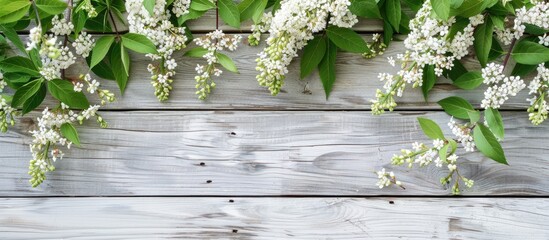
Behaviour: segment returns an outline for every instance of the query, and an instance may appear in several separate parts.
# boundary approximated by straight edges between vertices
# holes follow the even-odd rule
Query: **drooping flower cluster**
[[[377,89],[376,94],[376,99],[372,101],[371,109],[373,114],[381,114],[387,109],[392,111],[396,105],[395,96],[401,97],[407,84],[412,84],[412,87],[421,87],[423,84],[423,74],[425,66],[430,65],[434,66],[435,76],[442,76],[443,71],[452,69],[454,60],[460,59],[469,53],[469,49],[473,44],[474,39],[473,34],[476,26],[483,23],[484,19],[483,15],[477,15],[469,18],[469,23],[462,31],[458,32],[452,37],[450,34],[450,28],[456,21],[455,17],[451,17],[446,21],[435,18],[432,14],[432,10],[431,1],[426,1],[418,12],[415,18],[410,21],[410,32],[404,43],[407,50],[404,54],[397,55],[397,59],[402,62],[401,69],[396,75],[385,73],[381,73],[378,78],[385,83],[384,90]]]
[[[445,165],[448,170],[448,175],[440,179],[441,184],[446,185],[452,182],[452,178],[455,177],[454,184],[451,191],[455,194],[459,194],[459,179],[469,188],[473,186],[474,182],[473,180],[463,177],[459,172],[458,165],[458,155],[455,154],[455,142],[452,140],[435,139],[432,146],[428,146],[422,143],[415,142],[412,146],[412,150],[406,149],[401,150],[401,155],[394,155],[391,161],[391,164],[398,166],[405,164],[410,168],[417,164],[420,167],[424,167],[434,163],[436,167],[441,168]],[[395,177],[392,172],[388,173],[383,169],[382,171],[376,172],[378,176],[378,182],[376,185],[381,188],[389,186],[393,184],[400,186],[402,185]],[[460,137],[456,135],[459,141]]]
[[[297,51],[303,48],[309,40],[313,39],[313,33],[324,30],[328,24],[347,28],[352,26],[359,20],[349,10],[350,0],[321,0],[315,1],[287,0],[280,3],[281,7],[274,15],[269,29],[270,35],[267,41],[268,47],[261,52],[256,60],[257,64],[256,70],[260,72],[256,77],[260,85],[268,88],[273,95],[279,94],[281,87],[284,83],[285,75],[288,71],[287,67],[293,59],[297,55]]]
[[[66,22],[68,21],[64,18],[62,18],[60,19],[58,15],[57,15],[52,18],[52,26],[51,30],[54,34],[58,36],[61,35],[68,35],[73,31],[74,27],[73,23],[71,22]]]
[[[85,58],[89,56],[90,53],[95,45],[95,40],[92,38],[93,37],[85,32],[82,32],[75,40],[71,45],[75,48],[75,52],[79,55]]]
[[[537,26],[545,29],[549,29],[549,3],[545,1],[532,1],[535,5],[527,9],[526,6],[516,10],[516,16],[514,20],[514,24],[513,28],[514,38],[519,39],[523,35],[526,28],[525,24],[529,24]]]
[[[127,18],[130,32],[144,35],[148,38],[156,45],[158,54],[146,54],[153,60],[161,60],[161,66],[155,66],[151,63],[147,68],[152,75],[151,82],[155,89],[155,94],[160,101],[164,101],[168,99],[172,86],[173,78],[175,74],[175,62],[172,55],[176,51],[185,48],[187,39],[184,27],[176,27],[170,22],[171,12],[167,9],[166,0],[159,0],[155,1],[154,14],[150,15],[143,5],[143,0],[129,0],[125,3],[128,14]],[[174,3],[174,10],[175,14],[183,14],[187,12],[190,1],[181,0]]]
[[[547,102],[547,98],[549,95],[549,68],[546,68],[543,64],[539,64],[537,68],[538,75],[533,79],[528,86],[529,90],[529,94],[533,96],[527,100],[530,102],[530,107],[528,108],[529,116],[530,121],[535,125],[539,125],[548,118],[549,110],[549,106]]]
[[[252,34],[249,35],[248,38],[249,45],[254,46],[258,46],[261,39],[261,34],[265,33],[268,31],[272,21],[273,16],[272,12],[265,12],[259,22],[259,23],[254,24],[251,26]]]
[[[367,58],[368,59],[373,58],[380,55],[383,55],[384,51],[386,50],[387,46],[384,42],[383,38],[380,34],[376,33],[377,34],[373,34],[372,41],[367,43],[367,45],[370,51],[369,52],[363,53],[363,57]],[[394,66],[394,63],[391,63],[392,66]]]
[[[473,131],[472,130],[474,126],[475,125],[469,122],[468,122],[464,124],[460,124],[458,123],[452,118],[448,124],[449,127],[454,135],[455,135],[457,142],[460,142],[463,147],[467,152],[471,152],[475,151],[475,145],[474,140],[472,135]]]
[[[175,0],[173,3],[172,12],[176,15],[174,16],[179,17],[188,13],[189,13],[189,9],[191,2],[191,0]]]
[[[37,119],[38,123],[38,129],[31,132],[33,139],[30,148],[32,155],[32,159],[29,166],[29,174],[31,177],[30,182],[33,187],[37,186],[46,179],[46,173],[55,170],[53,163],[58,159],[62,159],[65,153],[59,148],[63,146],[69,149],[73,143],[63,136],[60,129],[63,124],[72,124],[78,122],[81,124],[84,120],[87,120],[92,117],[96,117],[98,123],[102,126],[106,126],[106,122],[96,113],[100,106],[94,105],[78,113],[68,109],[66,105],[61,104],[61,107],[53,110],[47,108],[42,112],[42,116]]]
[[[14,126],[15,122],[14,116],[19,114],[16,109],[12,107],[4,97],[0,95],[0,132],[5,132],[9,129],[8,128],[9,125]]]
[[[506,76],[503,74],[504,66],[499,64],[494,63],[490,63],[484,68],[482,70],[483,83],[489,86],[484,93],[485,98],[481,101],[481,107],[485,108],[489,108],[498,109],[505,101],[509,99],[509,96],[516,96],[517,93],[526,87],[524,81],[517,76]]]
[[[201,100],[205,100],[209,93],[214,89],[216,85],[212,77],[213,76],[219,77],[223,72],[218,66],[220,55],[219,51],[227,50],[230,51],[234,51],[237,49],[238,45],[242,38],[240,35],[226,35],[220,30],[215,30],[215,31],[207,34],[203,37],[194,39],[194,42],[199,46],[203,48],[207,51],[202,57],[208,61],[206,66],[198,64],[195,69],[198,75],[195,76],[196,84],[196,93]]]

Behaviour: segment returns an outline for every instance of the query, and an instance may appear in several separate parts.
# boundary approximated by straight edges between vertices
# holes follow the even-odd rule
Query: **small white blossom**
[[[517,93],[526,87],[526,86],[523,80],[516,76],[512,76],[508,77],[503,74],[503,66],[495,63],[489,63],[486,67],[482,69],[482,75],[484,84],[489,86],[484,93],[485,98],[481,101],[481,107],[485,108],[485,109],[489,108],[498,109],[505,101],[509,99],[509,96],[516,96]]]
[[[95,40],[93,39],[91,35],[90,35],[85,32],[81,32],[80,34],[72,44],[72,46],[75,48],[75,52],[85,58],[89,56],[89,54],[92,50],[95,45]]]
[[[55,15],[52,19],[52,26],[51,30],[54,34],[58,36],[63,35],[68,35],[74,30],[74,26],[72,22],[67,22],[66,18],[61,18],[60,19],[58,15]]]

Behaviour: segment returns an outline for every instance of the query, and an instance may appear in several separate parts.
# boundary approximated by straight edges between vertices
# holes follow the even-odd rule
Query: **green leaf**
[[[531,73],[532,72],[537,68],[537,65],[528,65],[517,63],[514,67],[511,74],[513,76],[517,76],[524,77]]]
[[[505,53],[506,53],[502,48],[499,42],[496,38],[492,38],[492,46],[489,53],[488,60],[490,62],[495,60],[501,56]]]
[[[244,21],[249,19],[253,19],[255,23],[259,22],[257,20],[258,16],[261,17],[268,2],[268,0],[244,0],[238,4],[238,8],[240,13],[240,21]]]
[[[87,13],[84,12],[84,11],[81,11],[74,13],[72,17],[72,22],[74,26],[74,30],[76,36],[77,35],[81,32],[84,27],[87,20]]]
[[[43,81],[44,81],[41,77],[40,79],[36,79],[30,82],[29,82],[18,89],[17,90],[14,95],[11,104],[12,107],[16,108],[25,102],[38,92]]]
[[[55,79],[48,82],[48,89],[51,95],[55,98],[72,108],[85,109],[89,107],[89,103],[85,95],[81,92],[74,92],[74,85],[70,82],[66,80]]]
[[[481,66],[485,67],[488,61],[490,50],[492,46],[493,30],[493,24],[488,18],[485,23],[478,26],[477,27],[474,33],[474,49]]]
[[[455,81],[465,73],[469,72],[468,71],[463,65],[460,60],[455,59],[453,63],[454,65],[454,67],[449,71],[445,71],[445,76],[453,81]]]
[[[478,150],[486,156],[500,163],[508,165],[507,161],[502,148],[500,144],[492,132],[484,125],[479,123],[473,130],[473,135],[475,144]]]
[[[57,15],[62,13],[66,10],[67,6],[66,2],[65,2],[61,0],[35,0],[36,6],[40,11],[45,13],[47,14],[40,14],[41,16],[44,15]]]
[[[468,101],[464,99],[459,97],[453,96],[454,97],[449,97],[438,101],[438,104],[442,107],[444,111],[450,115],[460,119],[465,119],[469,120],[470,118],[469,113],[472,112],[476,112],[473,107]]]
[[[439,18],[447,21],[450,15],[451,4],[451,0],[430,0],[433,10]]]
[[[148,11],[151,16],[154,16],[154,8],[156,4],[156,0],[143,0],[143,7]]]
[[[136,52],[144,54],[153,53],[158,53],[154,44],[154,43],[145,36],[139,34],[131,33],[127,33],[123,35],[122,36],[122,42],[123,46]]]
[[[216,53],[216,55],[220,64],[226,69],[229,71],[236,73],[240,73],[239,72],[235,64],[231,58],[224,54],[220,53]]]
[[[234,0],[218,0],[218,3],[219,15],[224,22],[230,26],[234,27],[235,28],[240,28],[240,14],[239,10],[237,6],[233,1]]]
[[[2,25],[0,25],[0,30],[6,37],[8,39],[23,53],[26,53],[26,48],[24,44],[19,37],[17,33],[14,29],[10,27],[6,27]]]
[[[505,24],[504,22],[505,16],[498,16],[490,15],[490,18],[496,29],[504,30],[505,28]]]
[[[204,56],[208,51],[207,49],[200,47],[196,47],[184,53],[184,56],[192,57],[196,58],[200,58]]]
[[[61,125],[60,130],[62,136],[72,142],[78,146],[80,146],[80,142],[78,133],[75,127],[70,123],[65,123]]]
[[[462,4],[458,7],[456,8],[452,8],[450,11],[450,16],[459,16],[468,18],[476,15],[480,13],[484,10],[486,6],[485,5],[484,0],[464,0]]]
[[[189,13],[186,14],[181,16],[177,19],[179,26],[182,26],[186,21],[199,18],[200,17],[206,13],[206,11],[198,11],[191,9],[189,9]]]
[[[424,68],[423,75],[423,79],[422,90],[424,98],[427,102],[429,91],[434,87],[437,77],[435,73],[435,70],[434,65],[426,65]]]
[[[522,64],[531,65],[537,65],[549,61],[549,48],[546,47],[538,43],[527,40],[523,40],[518,42],[514,48],[512,54],[513,59],[518,63]]]
[[[351,0],[351,5],[349,6],[349,10],[354,14],[361,17],[382,19],[382,17],[378,7],[377,4],[376,0]]]
[[[125,49],[122,45],[120,49],[121,53],[121,58],[124,70],[126,75],[129,76],[130,67],[130,63],[131,63],[127,49]]]
[[[332,25],[328,27],[326,31],[329,39],[338,47],[345,51],[359,53],[364,53],[370,51],[366,43],[362,37],[353,30],[348,28],[343,28]]]
[[[504,138],[504,126],[501,114],[500,113],[497,109],[495,109],[489,108],[485,110],[485,118],[489,128],[492,132],[499,140],[503,140]]]
[[[525,32],[534,35],[542,35],[549,32],[549,29],[547,29],[540,27],[539,26],[526,23],[525,26]]]
[[[0,14],[0,24],[15,22],[19,20],[25,16],[27,14],[31,4],[32,3],[28,0],[0,0]]]
[[[23,115],[37,108],[42,103],[45,98],[47,91],[46,85],[42,82],[37,92],[34,94],[23,103],[22,111]]]
[[[303,54],[301,61],[301,71],[300,75],[301,79],[307,76],[319,65],[323,58],[326,51],[326,41],[323,37],[317,36],[314,39],[310,40],[308,44],[304,47]]]
[[[417,118],[422,129],[425,135],[430,138],[434,140],[437,139],[443,140],[446,138],[445,137],[441,129],[437,123],[431,120],[426,118],[419,117]]]
[[[402,15],[401,9],[401,5],[400,0],[386,0],[385,4],[385,8],[386,12],[385,13],[388,20],[388,21],[394,29],[398,32],[401,19],[401,13]]]
[[[31,78],[30,76],[18,73],[4,73],[4,79],[10,88],[16,90],[24,85],[29,82]]]
[[[97,41],[92,51],[91,56],[91,61],[89,67],[92,68],[105,58],[105,57],[109,51],[110,48],[114,41],[114,36],[104,36],[97,40]]]
[[[336,79],[336,73],[335,62],[337,53],[337,49],[335,44],[326,37],[326,51],[320,63],[319,68],[319,73],[324,89],[326,95],[326,99],[328,99]]]
[[[119,43],[115,43],[111,51],[112,51],[110,55],[110,61],[112,68],[113,73],[116,81],[120,90],[121,94],[123,94],[127,85],[128,79],[128,74],[126,73],[124,64],[122,58],[122,51],[126,51],[124,47]]]
[[[102,61],[92,68],[91,69],[92,72],[99,77],[103,79],[111,80],[115,80],[114,74],[110,65],[110,62],[107,60],[111,58],[107,56],[103,61]],[[91,57],[87,57],[85,61],[89,64],[91,61]]]
[[[453,84],[458,87],[462,89],[470,90],[475,89],[482,84],[483,80],[482,75],[479,71],[470,71],[472,72],[467,72],[454,81]]]
[[[19,56],[15,56],[13,57],[7,58],[1,61],[0,62],[0,69],[4,72],[11,72],[22,73],[26,74],[30,76],[38,77],[41,75],[40,74],[37,69],[33,62],[28,58],[23,57]]]
[[[209,0],[192,0],[191,3],[190,8],[199,11],[206,11],[208,10],[216,7],[214,3]]]

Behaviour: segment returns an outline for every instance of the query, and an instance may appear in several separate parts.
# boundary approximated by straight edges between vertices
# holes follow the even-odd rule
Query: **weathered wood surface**
[[[0,235],[6,239],[145,239],[172,238],[195,239],[422,239],[533,239],[548,239],[549,202],[544,199],[483,199],[473,198],[467,199],[403,198],[207,198],[47,198],[25,199],[0,199]]]
[[[153,93],[153,88],[150,83],[150,75],[146,68],[150,60],[142,55],[132,54],[132,61],[131,78],[124,95],[117,102],[106,107],[110,109],[229,109],[260,109],[264,110],[307,109],[330,110],[355,109],[370,110],[370,100],[375,98],[375,90],[384,86],[377,78],[379,73],[386,72],[396,73],[398,69],[390,66],[385,58],[405,51],[402,42],[394,42],[384,55],[373,59],[365,59],[358,54],[339,52],[337,66],[337,80],[329,99],[326,99],[322,85],[317,72],[303,80],[299,79],[299,66],[300,58],[296,58],[290,66],[285,85],[278,96],[271,96],[267,89],[259,86],[256,79],[255,59],[264,46],[252,47],[244,44],[237,52],[230,53],[239,68],[240,75],[225,71],[221,78],[216,80],[217,86],[207,101],[199,101],[195,94],[195,68],[197,64],[204,64],[206,60],[186,57],[182,57],[183,53],[175,55],[178,66],[171,98],[166,103],[159,103]],[[399,105],[398,109],[441,109],[436,102],[441,99],[451,96],[459,95],[469,100],[475,105],[479,105],[484,96],[484,88],[473,90],[461,90],[450,84],[448,80],[444,80],[431,91],[428,102],[425,101],[420,89],[413,89],[409,87],[402,98],[398,99]],[[526,89],[517,96],[511,98],[501,109],[524,109],[528,106]],[[82,62],[70,69],[69,74],[75,77],[88,71],[86,64]],[[114,81],[105,81],[104,86],[110,89],[118,89]],[[467,65],[476,65],[473,61]],[[367,34],[364,38],[371,38]]]
[[[391,188],[380,190],[375,186],[377,180],[374,171],[389,166],[391,156],[402,148],[410,148],[413,141],[426,140],[416,120],[418,116],[432,118],[449,131],[445,124],[451,118],[443,112],[400,112],[379,117],[360,111],[347,112],[319,111],[296,112],[232,111],[125,111],[103,113],[104,118],[110,122],[110,129],[100,129],[95,126],[79,127],[83,148],[72,148],[66,155],[66,159],[56,162],[57,169],[40,188],[29,188],[26,172],[30,155],[27,144],[30,140],[28,132],[32,119],[25,118],[20,126],[0,138],[0,196],[27,196],[36,195],[49,196],[216,195],[268,196],[289,195],[357,195],[364,196],[387,195],[447,195],[451,192],[439,185],[439,179],[446,174],[435,166],[419,169],[396,168],[395,171],[406,185],[406,190]],[[464,190],[465,195],[549,195],[548,147],[549,130],[547,125],[536,127],[530,125],[525,112],[503,112],[507,135],[503,143],[510,166],[501,165],[478,154],[465,154],[459,159],[463,166],[461,174],[477,181],[473,188]]]

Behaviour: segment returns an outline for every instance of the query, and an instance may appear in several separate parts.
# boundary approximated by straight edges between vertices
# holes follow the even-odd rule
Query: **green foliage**
[[[401,5],[400,0],[386,0],[385,3],[385,12],[386,18],[392,27],[398,32],[400,27],[400,24],[402,16]]]
[[[233,0],[218,0],[218,3],[219,15],[224,22],[233,27],[238,28],[240,27],[240,13],[238,7]]]
[[[65,123],[61,125],[60,130],[61,133],[63,137],[64,137],[78,146],[80,146],[80,141],[78,133],[75,127],[70,123]]]
[[[122,44],[124,47],[139,53],[145,54],[150,53],[158,53],[156,49],[156,47],[153,42],[146,37],[142,35],[133,33],[127,33],[123,35],[122,34],[121,40]]]
[[[448,97],[437,102],[442,107],[445,112],[454,117],[461,119],[471,120],[478,119],[477,117],[479,114],[468,101],[462,98],[454,96],[455,97]]]
[[[363,38],[354,31],[348,28],[343,28],[335,26],[329,26],[326,31],[328,37],[336,46],[345,51],[359,53],[364,53],[370,51],[366,43]]]
[[[126,72],[126,67],[124,62],[128,60],[127,65],[129,63],[129,59],[124,59],[123,55],[128,56],[127,51],[120,43],[115,43],[111,51],[110,58],[110,62],[114,76],[119,88],[121,93],[124,93],[127,85],[128,79],[128,72]],[[129,70],[129,64],[128,68]]]
[[[354,14],[360,17],[369,18],[373,18],[382,19],[382,17],[378,7],[377,4],[376,0],[351,0],[351,5],[349,6],[349,10]]]
[[[25,16],[27,14],[31,4],[31,2],[27,0],[0,0],[0,24],[15,22],[19,20]]]
[[[40,11],[39,12],[40,16],[57,15],[63,13],[67,7],[67,3],[61,0],[35,0],[36,6]]]
[[[475,89],[482,84],[483,80],[481,73],[478,71],[470,71],[472,72],[467,72],[462,75],[453,82],[454,85],[462,89],[470,90]]]
[[[44,82],[40,83],[38,91],[31,95],[27,100],[23,102],[22,113],[23,114],[25,114],[35,109],[39,106],[40,106],[44,99],[45,99],[47,92],[46,84]]]
[[[72,108],[81,109],[87,109],[90,105],[85,95],[81,92],[75,92],[74,87],[72,83],[66,80],[55,79],[48,82],[48,89],[51,95],[60,101]]]
[[[475,144],[478,150],[486,156],[500,163],[508,165],[504,152],[499,142],[490,129],[483,124],[479,123],[473,130],[473,135]]]
[[[194,10],[201,11],[206,11],[210,9],[212,9],[216,7],[214,3],[208,0],[192,0],[191,3],[190,8]]]
[[[492,132],[499,140],[503,140],[504,138],[504,129],[503,120],[500,112],[496,109],[489,108],[484,111],[485,115],[485,119],[487,123],[489,128]]]
[[[235,64],[231,58],[224,54],[217,52],[216,53],[216,57],[217,57],[220,64],[227,70],[235,73],[239,73],[237,68]]]
[[[144,8],[148,11],[151,16],[155,15],[154,14],[154,9],[156,2],[156,0],[143,0],[143,4]]]
[[[449,0],[430,0],[433,8],[433,10],[439,18],[447,21],[450,15],[451,3],[453,1]]]
[[[259,22],[260,19],[267,5],[268,1],[269,0],[244,0],[238,4],[238,8],[240,13],[240,20],[243,21],[250,19],[252,19],[255,23]]]
[[[44,81],[44,79],[40,78],[41,79],[36,79],[28,83],[17,89],[17,90],[14,95],[11,103],[12,107],[18,107],[28,100],[40,90],[40,87]]]
[[[99,38],[96,43],[92,51],[91,56],[91,61],[89,65],[90,68],[92,68],[98,64],[99,62],[103,60],[109,51],[109,50],[115,39],[114,36],[104,36],[100,38]]]
[[[546,47],[536,42],[534,42],[528,39],[520,40],[513,49],[513,51],[511,55],[516,62],[522,64],[531,65],[535,65],[549,61],[549,48]]]
[[[199,58],[203,56],[208,52],[207,49],[205,49],[201,47],[196,47],[192,49],[191,49],[184,53],[184,56],[194,57],[195,58]]]
[[[428,97],[428,94],[435,84],[437,79],[437,77],[435,74],[435,69],[433,65],[426,65],[423,70],[423,77],[422,92],[425,100],[427,101]]]
[[[421,127],[425,135],[430,138],[434,140],[437,139],[441,139],[441,140],[445,139],[445,137],[441,129],[438,124],[431,120],[426,118],[423,118],[419,117],[418,120]]]
[[[319,65],[319,73],[324,89],[326,95],[326,99],[328,99],[336,79],[336,75],[335,62],[337,53],[337,49],[335,44],[326,37],[326,51]]]
[[[478,26],[477,27],[474,33],[474,45],[476,56],[480,63],[483,68],[487,64],[489,56],[490,50],[492,47],[493,29],[493,25],[491,21],[487,18],[486,22]]]
[[[23,57],[19,56],[15,56],[13,57],[7,58],[1,61],[0,62],[0,68],[3,72],[12,73],[19,73],[34,77],[39,77],[40,75],[39,71],[38,70],[32,61],[28,58]]]
[[[322,60],[326,52],[327,42],[325,37],[316,36],[314,39],[308,42],[307,46],[305,46],[303,51],[303,55],[301,59],[301,65],[300,63],[301,69],[300,78],[302,79],[309,75],[315,69],[316,69]]]

